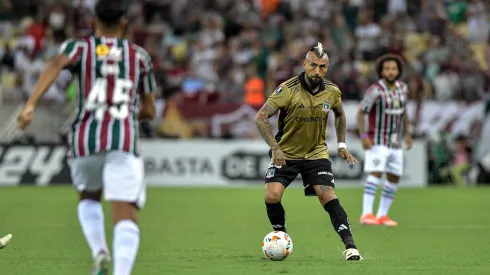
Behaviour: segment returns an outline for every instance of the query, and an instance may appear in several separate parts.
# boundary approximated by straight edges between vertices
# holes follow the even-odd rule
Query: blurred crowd
[[[181,106],[212,106],[217,109],[224,104],[241,104],[256,108],[264,103],[268,95],[283,81],[300,72],[305,52],[318,41],[324,44],[330,56],[330,67],[327,76],[341,88],[345,100],[359,100],[365,90],[377,76],[373,71],[373,61],[381,54],[392,53],[401,55],[407,64],[403,79],[409,84],[410,99],[420,105],[425,100],[447,101],[454,100],[468,104],[483,99],[490,89],[490,75],[489,2],[481,0],[219,0],[128,0],[131,23],[127,36],[133,42],[144,47],[152,58],[159,88],[158,93],[161,119],[164,105],[175,111]],[[90,34],[93,27],[93,11],[95,0],[0,0],[0,69],[2,98],[4,102],[22,100],[30,93],[37,78],[46,61],[53,57],[61,42],[70,37],[82,37]],[[70,99],[70,94],[64,93],[71,76],[67,75],[48,94],[47,99],[60,103]],[[146,126],[145,133],[150,136],[156,128],[160,136],[167,136],[159,121],[152,127]],[[453,144],[471,144],[472,140],[467,137],[453,137]],[[452,145],[451,150],[456,153],[461,146]],[[445,162],[447,166],[456,161],[452,159]],[[432,158],[437,159],[437,149]],[[433,144],[440,144],[441,138]]]
[[[180,1],[162,0],[128,0],[131,25],[128,36],[133,42],[146,48],[153,58],[163,97],[178,100],[194,100],[206,105],[209,101],[246,103],[259,106],[265,99],[256,90],[266,95],[284,80],[301,71],[301,61],[306,50],[318,41],[324,42],[330,55],[329,78],[340,86],[346,99],[358,100],[371,81],[376,78],[371,65],[381,53],[395,53],[403,56],[409,66],[404,79],[410,84],[411,99],[463,100],[472,101],[480,98],[489,85],[490,70],[487,65],[490,54],[488,39],[488,2],[481,0],[300,0],[184,0]],[[0,52],[2,72],[20,72],[25,90],[32,86],[27,70],[37,71],[44,61],[52,57],[60,43],[69,37],[89,35],[92,28],[92,17],[95,0],[0,0]]]

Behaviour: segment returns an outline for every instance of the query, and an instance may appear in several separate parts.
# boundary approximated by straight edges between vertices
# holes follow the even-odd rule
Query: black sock
[[[341,205],[338,199],[334,199],[326,203],[324,207],[325,211],[329,213],[332,225],[333,225],[334,229],[338,234],[344,243],[347,249],[350,248],[356,248],[348,220],[347,214]]]
[[[265,205],[266,203],[267,214],[274,231],[281,231],[286,232],[285,215],[285,211],[281,203],[281,202],[271,204],[266,202]]]

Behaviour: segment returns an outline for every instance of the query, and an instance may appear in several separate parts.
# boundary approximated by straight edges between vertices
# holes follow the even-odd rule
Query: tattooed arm
[[[273,116],[278,110],[278,108],[273,106],[267,102],[266,102],[257,113],[255,117],[254,121],[261,135],[265,141],[270,147],[273,150],[277,148],[278,144],[273,135],[271,127],[269,122],[269,118]]]
[[[337,107],[332,109],[334,113],[335,117],[335,124],[336,132],[338,143],[345,143],[346,139],[346,118],[345,111],[344,111],[342,103],[339,103]]]

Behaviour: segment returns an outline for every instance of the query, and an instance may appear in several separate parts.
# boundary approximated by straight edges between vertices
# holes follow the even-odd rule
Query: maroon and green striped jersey
[[[391,148],[401,148],[401,136],[403,124],[403,120],[402,116],[405,109],[408,93],[407,85],[404,82],[396,81],[394,87],[390,89],[381,79],[368,88],[363,97],[360,107],[368,117],[368,126],[367,133],[375,145],[384,145]]]
[[[99,152],[112,151],[125,151],[139,155],[139,126],[137,118],[140,93],[148,94],[154,92],[156,86],[151,59],[144,49],[136,45],[130,43],[125,39],[106,37],[92,37],[68,40],[62,44],[59,53],[68,56],[71,61],[70,69],[74,75],[77,82],[77,106],[78,114],[72,126],[71,139],[71,153],[73,157],[85,156]]]

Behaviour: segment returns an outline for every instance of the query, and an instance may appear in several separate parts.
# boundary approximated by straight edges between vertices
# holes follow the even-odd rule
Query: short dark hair
[[[391,54],[385,54],[381,56],[376,60],[376,70],[378,74],[379,78],[382,78],[381,74],[382,74],[384,63],[388,61],[394,61],[397,63],[398,71],[399,69],[399,74],[397,78],[398,79],[403,75],[404,63],[402,59],[399,55]]]
[[[124,16],[126,16],[127,9],[126,0],[98,0],[95,7],[95,13],[97,18],[106,26],[111,27],[117,25]]]

